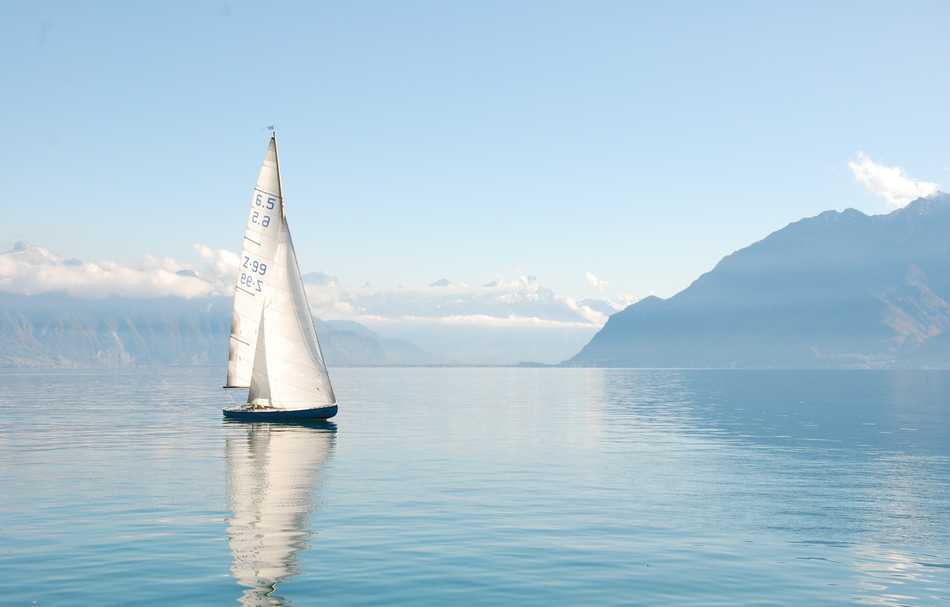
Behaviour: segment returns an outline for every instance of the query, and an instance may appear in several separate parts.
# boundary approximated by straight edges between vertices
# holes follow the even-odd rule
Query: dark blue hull
[[[223,410],[224,418],[255,422],[273,422],[319,420],[329,419],[337,415],[338,405],[331,405],[317,408],[293,410],[236,408]]]

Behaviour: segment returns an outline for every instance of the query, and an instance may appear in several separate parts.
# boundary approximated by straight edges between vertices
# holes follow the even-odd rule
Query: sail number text
[[[265,214],[260,213],[260,212],[256,210],[252,212],[251,219],[252,224],[258,224],[265,228],[269,226],[270,222],[270,216]]]
[[[252,224],[259,225],[264,228],[269,227],[271,220],[271,216],[263,212],[263,210],[273,210],[276,205],[276,198],[269,196],[265,196],[260,193],[256,193],[254,201],[254,209],[252,209],[250,220]]]
[[[257,193],[255,199],[255,206],[260,207],[264,207],[268,210],[273,210],[275,206],[276,199],[270,196],[266,196],[266,200],[261,193]]]
[[[239,281],[241,286],[252,291],[261,292],[264,282],[259,276],[262,277],[267,273],[267,264],[258,260],[253,259],[248,256],[243,256],[242,271]]]
[[[244,256],[244,260],[242,266],[242,268],[248,269],[252,273],[263,275],[265,275],[267,270],[267,264],[264,263],[257,260],[253,260],[248,256]]]
[[[264,281],[256,278],[253,274],[242,273],[239,281],[242,286],[252,290],[255,290],[261,293]]]

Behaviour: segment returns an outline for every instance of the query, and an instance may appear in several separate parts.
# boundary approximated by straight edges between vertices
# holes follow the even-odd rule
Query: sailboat
[[[272,132],[251,200],[234,296],[226,388],[248,388],[247,405],[223,410],[225,417],[256,421],[274,421],[331,418],[337,413],[338,407],[316,332],[285,213],[276,132]]]

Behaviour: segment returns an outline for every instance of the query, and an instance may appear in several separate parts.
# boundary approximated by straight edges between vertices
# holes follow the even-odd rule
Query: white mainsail
[[[320,468],[332,453],[335,429],[332,425],[324,427],[262,425],[241,426],[244,431],[228,438],[226,444],[226,458],[228,473],[227,494],[231,512],[227,528],[228,543],[233,556],[231,571],[233,576],[246,590],[240,601],[244,605],[278,605],[284,602],[276,595],[278,583],[296,574],[299,568],[296,554],[306,547],[311,534],[311,514],[314,509],[314,490],[319,478]]]
[[[310,308],[297,261],[288,225],[284,220],[281,227],[262,313],[248,400],[251,405],[273,408],[294,409],[331,405],[336,401],[316,334]]]
[[[250,383],[266,286],[270,279],[270,272],[284,216],[279,174],[276,138],[272,136],[253,192],[246,226],[234,299],[229,349],[228,373],[226,387],[248,387]]]
[[[292,410],[334,405],[336,401],[318,340],[291,236],[284,212],[276,138],[272,136],[256,186],[246,230],[242,264],[235,293],[227,387],[249,387],[248,402],[253,407]]]

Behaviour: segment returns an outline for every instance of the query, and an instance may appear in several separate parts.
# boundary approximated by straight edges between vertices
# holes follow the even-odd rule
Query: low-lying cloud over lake
[[[495,280],[478,286],[436,277],[429,285],[389,287],[349,286],[344,279],[325,272],[305,272],[306,286],[316,317],[329,320],[352,320],[368,325],[384,335],[411,340],[433,354],[436,360],[452,363],[508,363],[528,360],[554,363],[575,353],[606,321],[610,313],[623,308],[630,300],[589,299],[581,300],[554,292],[534,276]],[[79,299],[126,298],[198,298],[231,295],[240,257],[231,251],[196,244],[190,261],[164,256],[146,256],[140,264],[123,264],[112,261],[86,261],[56,253],[42,247],[21,242],[0,255],[0,292],[21,295],[63,293]]]

